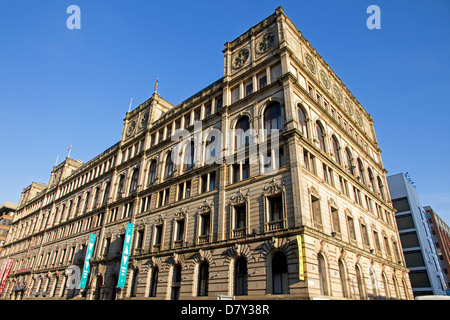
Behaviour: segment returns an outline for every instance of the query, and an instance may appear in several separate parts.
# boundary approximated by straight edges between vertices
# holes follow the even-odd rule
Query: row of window
[[[368,186],[374,193],[378,193],[384,201],[387,199],[385,188],[382,179],[378,174],[376,180],[373,171],[368,165],[366,170],[365,168],[362,159],[358,156],[355,162],[352,152],[348,146],[342,151],[342,149],[338,139],[335,134],[331,134],[331,146],[328,146],[325,133],[324,127],[320,120],[317,120],[315,124],[316,135],[320,149],[326,154],[331,153],[333,156],[335,162],[342,167],[344,164],[342,153],[343,152],[345,159],[345,167],[347,172],[358,179],[363,185]],[[300,131],[308,138],[310,138],[309,133],[309,124],[307,120],[306,112],[303,106],[300,103],[297,108],[300,127]]]

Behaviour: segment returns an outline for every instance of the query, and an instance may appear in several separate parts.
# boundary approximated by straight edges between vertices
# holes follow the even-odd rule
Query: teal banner
[[[88,246],[86,253],[84,265],[81,279],[80,284],[80,289],[84,289],[86,286],[87,281],[90,270],[90,261],[92,257],[94,249],[96,239],[96,235],[94,234],[90,234],[90,236]]]
[[[133,227],[134,225],[130,223],[127,223],[126,233],[125,234],[123,248],[122,258],[120,267],[118,283],[117,287],[122,288],[123,290],[125,283],[126,277],[129,259],[131,247],[131,243],[133,231]]]

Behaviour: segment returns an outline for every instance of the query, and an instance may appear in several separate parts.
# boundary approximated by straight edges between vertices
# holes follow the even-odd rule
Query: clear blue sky
[[[0,115],[1,119],[0,160],[0,204],[5,201],[18,202],[22,189],[34,181],[47,183],[58,154],[60,163],[66,156],[72,144],[71,157],[86,162],[120,140],[123,119],[132,97],[134,107],[148,99],[153,92],[155,81],[159,76],[159,94],[174,105],[223,76],[223,43],[233,40],[251,27],[270,15],[280,6],[371,115],[373,119],[385,168],[392,174],[407,171],[416,185],[422,205],[430,205],[450,225],[449,115],[450,67],[450,0],[394,1],[371,0],[289,1],[178,1],[46,0],[40,1],[0,0]],[[381,8],[381,30],[370,30],[366,27],[367,7],[374,4]],[[68,30],[66,8],[73,3],[81,8],[81,30]]]

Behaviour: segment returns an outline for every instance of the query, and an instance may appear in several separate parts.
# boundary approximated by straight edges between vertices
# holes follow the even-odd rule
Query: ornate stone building
[[[412,291],[402,252],[386,179],[371,117],[286,15],[281,7],[270,16],[224,46],[224,76],[178,105],[173,105],[156,94],[126,115],[121,141],[85,164],[68,158],[53,169],[48,186],[34,184],[24,190],[2,258],[14,258],[14,263],[3,298],[12,298],[17,283],[25,283],[24,297],[34,292],[45,292],[48,299],[65,298],[78,295],[77,290],[67,289],[68,267],[72,265],[82,266],[89,235],[94,232],[97,236],[88,284],[82,295],[88,299],[216,299],[219,294],[232,295],[239,299],[309,299],[317,297],[335,299],[412,299]],[[132,251],[124,290],[116,290],[126,223],[134,224]],[[179,132],[187,133],[193,139],[182,148],[177,148]],[[235,132],[239,129],[246,135],[235,136],[215,133]]]

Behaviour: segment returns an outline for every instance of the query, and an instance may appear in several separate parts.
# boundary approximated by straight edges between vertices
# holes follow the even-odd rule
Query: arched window
[[[268,105],[264,113],[264,127],[267,131],[267,134],[270,134],[272,130],[277,130],[275,129],[281,130],[282,128],[281,105],[277,102],[275,102]]]
[[[361,269],[359,265],[356,265],[356,275],[360,299],[363,300],[365,299],[365,293],[363,275]]]
[[[328,287],[328,283],[327,270],[324,257],[320,252],[317,257],[318,257],[318,264],[319,280],[320,290],[322,295],[329,295]]]
[[[306,114],[301,104],[298,104],[298,109],[297,107],[298,114],[298,118],[300,130],[308,139],[309,137],[307,127],[307,121]]]
[[[341,283],[343,295],[346,298],[350,298],[348,289],[348,285],[346,272],[344,264],[342,260],[339,260],[339,270]]]
[[[97,208],[98,204],[98,202],[100,194],[100,187],[97,187],[94,192],[94,197],[93,204],[94,208]]]
[[[401,299],[401,295],[399,289],[397,281],[395,276],[394,275],[392,279],[393,281],[395,291],[396,299],[399,300]]]
[[[89,208],[90,192],[87,192],[85,200],[84,207],[82,212],[85,213],[87,212]]]
[[[129,192],[135,192],[137,190],[138,182],[139,170],[137,167],[133,172],[131,180],[130,188]]]
[[[333,135],[332,138],[332,146],[333,152],[335,159],[335,161],[339,164],[341,164],[340,151],[339,143],[336,137],[336,136]]]
[[[322,126],[320,122],[316,122],[316,127],[317,137],[319,144],[320,149],[324,152],[326,152],[325,140],[324,135],[324,131]]]
[[[273,255],[272,262],[272,282],[273,286],[272,289],[274,294],[280,294],[287,293],[288,277],[287,259],[285,254],[280,251]]]
[[[248,273],[247,266],[247,261],[245,257],[241,256],[236,260],[235,267],[235,285],[234,287],[235,295],[248,295],[247,284]]]
[[[165,165],[165,177],[167,178],[172,176],[173,174],[173,167],[172,152],[169,152],[166,158]]]
[[[130,293],[131,298],[132,297],[136,297],[136,292],[138,280],[139,275],[139,271],[137,268],[135,271],[134,269],[133,275]]]
[[[349,149],[347,147],[346,149],[346,157],[347,163],[348,169],[347,167],[348,172],[352,175],[354,175],[354,167],[351,153]]]
[[[208,139],[206,141],[205,148],[206,160],[208,161],[215,158],[216,156],[216,148],[213,146],[209,146],[214,143],[215,139],[215,136],[213,135]]]
[[[380,177],[379,175],[377,178],[378,182],[378,186],[382,199],[385,200],[384,186],[381,178]]]
[[[121,175],[119,179],[117,194],[117,198],[122,198],[124,195],[124,185],[125,179],[124,175]]]
[[[364,167],[364,166],[361,159],[359,157],[357,161],[358,162],[359,178],[360,182],[364,184],[365,184]]]
[[[191,168],[194,166],[195,152],[195,145],[194,141],[190,141],[190,143],[186,146],[184,154],[184,168],[187,169]]]
[[[173,282],[171,295],[171,299],[174,300],[178,300],[179,298],[181,283],[182,278],[181,276],[182,268],[181,264],[177,264],[173,266],[173,270],[172,281]]]
[[[157,287],[158,282],[158,278],[159,270],[157,266],[154,266],[152,272],[151,277],[151,281],[149,295],[151,297],[156,297]]]
[[[207,261],[203,261],[200,266],[199,269],[198,296],[207,296],[208,294],[208,288],[209,268],[209,264]]]
[[[248,116],[243,116],[237,121],[235,129],[236,130],[235,143],[235,147],[238,148],[241,146],[250,144],[250,140],[249,135],[245,133],[250,129],[250,121]]]
[[[81,209],[80,210],[81,206],[81,196],[78,196],[77,198],[77,202],[74,215],[76,217]]]
[[[385,273],[383,271],[382,275],[383,283],[385,294],[386,299],[390,299],[390,293],[389,284]]]
[[[66,215],[65,219],[70,219],[70,215],[72,210],[72,202],[73,204],[72,200],[70,200],[68,206]]]
[[[108,199],[110,190],[110,182],[107,182],[103,196],[102,203],[102,205],[105,205]]]
[[[368,171],[368,175],[369,179],[372,189],[373,192],[376,192],[376,189],[374,176],[372,171],[369,167],[367,170]]]
[[[149,184],[153,184],[155,182],[156,176],[157,164],[156,160],[153,160],[150,165],[149,174]]]

